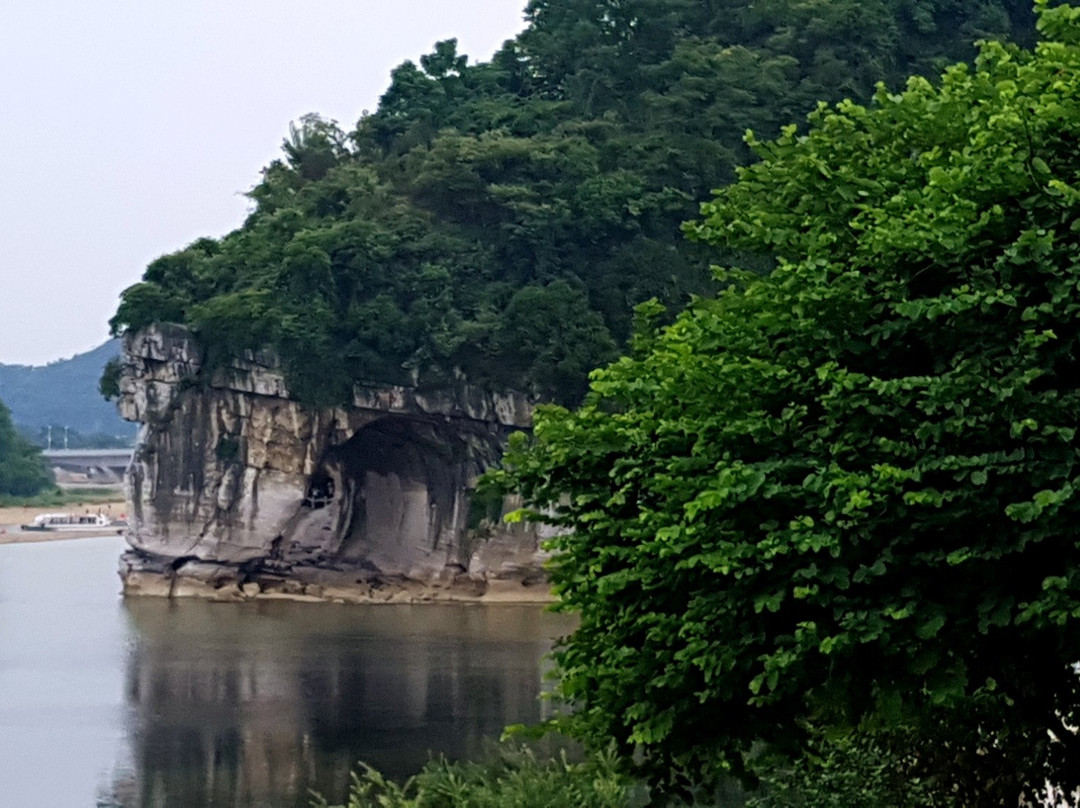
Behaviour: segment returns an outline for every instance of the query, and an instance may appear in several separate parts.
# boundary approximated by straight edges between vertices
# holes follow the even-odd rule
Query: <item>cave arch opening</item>
[[[328,451],[324,465],[338,481],[335,491],[344,513],[339,555],[344,559],[358,561],[382,571],[403,571],[426,567],[434,569],[459,560],[453,557],[456,547],[455,536],[462,530],[465,514],[462,505],[470,474],[467,441],[445,424],[408,418],[386,417],[374,421],[355,432],[350,439]]]

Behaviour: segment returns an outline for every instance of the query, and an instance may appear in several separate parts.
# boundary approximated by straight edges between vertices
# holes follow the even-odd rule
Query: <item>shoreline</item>
[[[473,578],[460,575],[411,577],[403,574],[381,574],[358,568],[300,566],[287,569],[252,569],[239,565],[202,561],[189,561],[180,565],[150,558],[130,548],[121,555],[119,562],[123,596],[136,598],[198,599],[225,602],[281,600],[346,604],[415,603],[451,602],[456,603],[546,604],[556,601],[547,579],[512,574],[489,578],[485,576]]]
[[[557,601],[547,581],[526,583],[513,578],[478,581],[420,581],[403,578],[360,580],[349,574],[330,575],[330,580],[305,580],[306,576],[256,576],[250,580],[240,580],[231,576],[236,572],[223,565],[206,577],[198,575],[170,575],[157,572],[128,570],[121,574],[123,597],[205,600],[221,602],[268,601],[277,600],[358,605],[385,604],[424,604],[549,605]],[[0,509],[0,546],[117,537],[116,532],[29,532],[20,530],[20,523],[11,519],[13,509]],[[216,566],[209,563],[201,572],[206,573]]]
[[[123,596],[127,598],[195,599],[231,602],[281,600],[346,604],[373,604],[468,603],[496,605],[539,605],[557,602],[547,581],[524,581],[513,576],[481,580],[416,580],[403,577],[357,579],[356,572],[304,571],[315,575],[267,575],[241,576],[230,565],[194,564],[187,574],[129,568],[121,574]],[[114,537],[125,529],[81,532],[55,531],[49,532],[21,531],[21,525],[30,523],[36,515],[49,511],[47,507],[0,507],[0,545],[40,543]],[[92,512],[99,508],[103,513],[120,516],[127,507],[123,500],[97,505],[78,505],[65,509],[61,506],[55,511]]]
[[[557,600],[547,583],[525,586],[517,581],[488,581],[479,586],[444,584],[411,580],[393,580],[368,582],[344,581],[334,584],[315,584],[296,579],[262,579],[241,583],[237,581],[212,581],[151,573],[121,572],[122,596],[128,599],[159,598],[171,600],[202,600],[222,603],[284,601],[346,605],[398,605],[441,604],[510,605],[514,606],[555,604]]]
[[[455,571],[414,576],[401,573],[384,573],[345,563],[333,566],[290,565],[265,559],[260,563],[234,564],[211,561],[164,559],[129,548],[119,559],[119,571],[124,597],[152,597],[174,599],[198,599],[225,602],[276,600],[354,604],[451,602],[457,603],[546,604],[556,601],[546,576],[505,569],[498,575],[468,576]]]
[[[0,544],[33,543],[71,539],[94,538],[117,535],[117,530],[77,532],[38,532],[21,530],[21,525],[30,523],[38,514],[51,512],[92,513],[100,512],[111,516],[120,517],[126,510],[126,503],[122,498],[110,502],[48,506],[20,506],[0,507]]]
[[[105,532],[89,531],[85,532],[43,531],[22,531],[19,524],[0,524],[0,545],[54,542],[65,540],[76,540],[113,537],[120,538],[121,534],[115,532]]]

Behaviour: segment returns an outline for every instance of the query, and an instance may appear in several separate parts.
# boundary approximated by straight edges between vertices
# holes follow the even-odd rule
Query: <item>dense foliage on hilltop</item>
[[[580,399],[588,370],[617,356],[629,338],[633,305],[655,296],[670,312],[713,286],[704,249],[681,239],[677,229],[712,188],[732,180],[734,168],[751,158],[741,138],[747,128],[772,136],[783,123],[801,118],[818,99],[867,98],[878,79],[895,86],[905,76],[968,57],[976,37],[1007,34],[1023,40],[1032,30],[1027,0],[768,0],[530,0],[526,29],[486,63],[469,64],[451,39],[396,69],[378,108],[349,132],[311,115],[292,128],[281,159],[268,166],[250,195],[254,207],[243,227],[219,240],[204,239],[148,265],[143,282],[126,290],[112,325],[115,334],[161,320],[184,322],[199,333],[213,359],[269,344],[281,355],[294,394],[315,401],[342,401],[356,379],[435,385],[462,377],[495,388],[518,388],[567,402]]]
[[[537,418],[534,443],[515,435],[503,479],[567,531],[553,540],[555,586],[567,606],[581,611],[581,626],[557,654],[564,694],[578,706],[577,728],[606,742],[614,737],[658,778],[708,776],[722,763],[737,769],[812,741],[807,728],[875,730],[881,743],[898,742],[913,775],[936,776],[943,792],[964,805],[1018,805],[1019,793],[1050,779],[1069,789],[1080,785],[1080,680],[1076,667],[1080,636],[1080,451],[1076,443],[1080,384],[1080,7],[1042,9],[1043,40],[1033,53],[990,43],[974,66],[949,68],[939,87],[916,77],[900,95],[880,90],[870,108],[847,102],[815,112],[808,137],[789,129],[773,142],[750,141],[763,158],[708,204],[689,232],[699,243],[776,254],[779,266],[766,277],[732,268],[725,292],[694,304],[666,329],[641,339],[636,353],[595,374],[584,406],[577,413],[549,406]]]
[[[52,484],[52,480],[41,455],[40,449],[24,438],[14,427],[9,409],[0,401],[0,495],[25,496],[33,496]]]

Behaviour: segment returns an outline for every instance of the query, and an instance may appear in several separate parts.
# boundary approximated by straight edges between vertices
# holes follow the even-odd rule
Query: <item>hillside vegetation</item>
[[[0,496],[33,496],[52,484],[52,478],[47,469],[39,449],[19,434],[12,422],[8,408],[0,401]]]
[[[291,127],[282,158],[267,166],[250,194],[253,209],[243,227],[221,239],[203,239],[149,264],[142,282],[126,290],[111,325],[116,335],[161,320],[185,323],[199,334],[212,364],[245,348],[272,346],[282,359],[293,395],[316,403],[345,401],[355,381],[370,380],[432,386],[466,379],[491,388],[515,388],[567,403],[581,399],[589,370],[621,354],[632,331],[634,305],[656,297],[661,321],[715,285],[705,266],[718,254],[681,238],[679,228],[712,189],[733,180],[735,167],[752,159],[742,137],[748,128],[770,137],[783,125],[803,118],[818,100],[867,99],[879,79],[897,87],[909,73],[932,75],[945,63],[970,58],[979,36],[1030,37],[1033,25],[1027,0],[767,0],[532,0],[526,8],[527,28],[485,63],[470,63],[451,39],[395,69],[378,108],[349,129],[311,115]],[[743,262],[763,270],[771,260],[762,254]]]
[[[120,341],[112,340],[91,351],[42,366],[10,365],[0,364],[0,397],[10,409],[12,419],[23,434],[34,442],[45,446],[47,427],[53,427],[53,447],[62,447],[64,428],[68,428],[69,446],[74,447],[128,445],[134,436],[135,426],[122,420],[117,413],[115,405],[103,400],[98,390],[98,381],[107,362],[120,354]]]

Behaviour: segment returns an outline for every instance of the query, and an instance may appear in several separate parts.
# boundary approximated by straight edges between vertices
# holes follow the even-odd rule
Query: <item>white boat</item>
[[[115,529],[118,534],[122,532],[119,528],[123,527],[125,523],[112,520],[109,516],[100,513],[92,514],[47,513],[37,515],[30,525],[21,525],[21,530],[43,532],[54,531],[77,532],[110,532]]]

